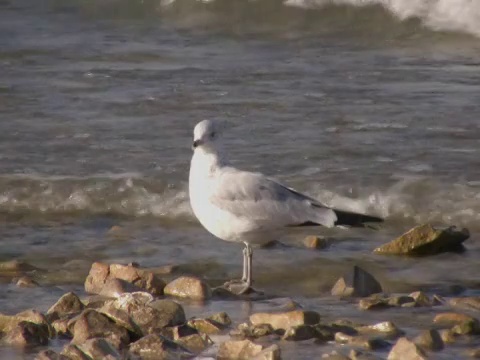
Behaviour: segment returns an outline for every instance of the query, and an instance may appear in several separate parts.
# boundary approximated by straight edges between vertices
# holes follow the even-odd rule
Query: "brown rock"
[[[279,313],[256,313],[251,315],[249,319],[253,325],[266,324],[270,324],[274,330],[281,329],[287,329],[290,327],[300,325],[314,325],[320,322],[320,316],[317,312],[311,311],[306,311],[294,310],[294,311]]]
[[[480,296],[476,296],[478,297],[464,297],[454,298],[450,299],[449,303],[451,306],[465,309],[472,310],[480,311]]]
[[[214,323],[214,322],[208,319],[190,319],[187,324],[191,327],[197,330],[202,333],[209,334],[217,334],[221,332],[224,327],[220,326],[218,323]]]
[[[381,359],[372,354],[359,351],[355,349],[352,349],[349,354],[349,356],[350,360],[379,360]]]
[[[424,352],[413,342],[404,337],[398,339],[396,343],[393,347],[388,355],[387,360],[426,360],[427,358]]]
[[[421,291],[418,291],[411,293],[409,296],[414,299],[416,306],[421,307],[429,307],[433,305],[433,301],[423,292]]]
[[[447,312],[445,313],[441,313],[437,314],[433,320],[433,323],[442,327],[446,327],[450,328],[458,326],[457,330],[460,329],[471,329],[469,333],[476,334],[480,333],[480,325],[479,321],[475,318],[471,316],[464,314],[452,312]]]
[[[20,321],[6,336],[4,340],[7,344],[18,347],[37,346],[42,345],[46,345],[48,342],[49,334],[48,329],[46,326],[26,321]]]
[[[217,360],[248,360],[253,358],[261,353],[264,346],[256,344],[249,340],[231,340],[225,342],[220,345],[217,355]]]
[[[142,360],[150,360],[173,359],[188,359],[193,357],[193,354],[174,342],[156,334],[150,334],[131,344],[129,348],[131,353],[140,356]]]
[[[213,322],[222,326],[223,327],[227,327],[231,325],[232,323],[231,319],[230,318],[226,312],[219,312],[207,317],[207,320],[213,321]]]
[[[440,330],[439,331],[440,337],[441,337],[444,344],[451,344],[457,341],[457,335],[450,329],[442,329]]]
[[[404,335],[404,332],[397,327],[394,323],[389,321],[384,321],[386,322],[382,322],[375,324],[371,325],[367,325],[356,327],[354,328],[359,334],[366,335],[370,335],[381,336],[385,338],[392,339]]]
[[[331,353],[327,354],[327,353],[322,355],[322,359],[329,360],[351,360],[350,357],[347,356],[336,351],[332,351]]]
[[[25,275],[16,280],[16,285],[17,287],[26,288],[31,288],[38,287],[39,285],[37,282],[30,277]]]
[[[200,279],[195,277],[187,276],[183,276],[176,279],[169,283],[165,286],[164,291],[165,295],[168,295],[182,298],[186,298],[194,300],[206,300],[212,297],[212,293],[211,288],[204,282]]]
[[[87,340],[98,337],[105,338],[111,342],[115,347],[119,348],[129,343],[130,339],[128,332],[125,328],[119,326],[110,321],[106,316],[92,309],[86,309],[79,315],[71,320],[68,327],[73,335],[72,343],[77,345],[82,344]]]
[[[162,295],[165,284],[160,278],[149,271],[138,268],[132,264],[128,265],[113,264],[111,265],[97,262],[92,264],[90,272],[85,281],[85,289],[88,293],[108,295],[115,296],[124,290],[129,291],[135,291],[137,287],[154,295]],[[125,285],[124,281],[136,287],[134,288]],[[118,278],[118,281],[113,280]]]
[[[268,347],[263,350],[252,359],[253,360],[280,360],[281,358],[281,351],[278,345],[275,344]]]
[[[433,329],[425,330],[420,333],[413,341],[419,346],[423,349],[427,350],[438,351],[442,350],[444,348],[444,344],[442,339],[438,331]]]
[[[0,262],[0,272],[11,272],[15,273],[20,272],[24,272],[36,270],[40,270],[38,268],[30,264],[23,261],[17,260],[9,260],[11,261],[6,261]]]
[[[81,351],[88,356],[93,359],[106,359],[110,360],[117,359],[123,359],[123,358],[113,345],[106,340],[102,338],[93,338],[88,340],[87,340],[82,344],[78,346]]]
[[[70,359],[63,355],[59,354],[56,352],[50,349],[48,349],[40,352],[36,355],[35,360],[70,360]]]
[[[410,230],[396,239],[375,249],[374,252],[380,254],[408,255],[415,256],[422,256],[435,254],[448,251],[457,251],[463,248],[462,243],[469,238],[470,235],[467,229],[458,230],[454,227],[441,230],[435,229],[429,224],[425,224],[414,228]]]
[[[373,294],[382,292],[381,284],[369,273],[363,269],[355,265],[350,273],[340,278],[332,288],[331,293],[333,296],[346,297],[365,297]]]
[[[62,350],[61,355],[67,356],[66,357],[70,360],[93,360],[88,356],[83,352],[83,351],[79,349],[79,347],[75,345],[70,344],[65,346]]]
[[[371,338],[367,336],[354,336],[346,334],[338,331],[335,335],[335,341],[342,344],[347,344],[351,346],[365,348],[363,349],[371,350],[384,348],[390,345],[387,342],[380,339]]]
[[[52,322],[51,325],[53,328],[56,335],[56,336],[65,337],[72,337],[72,335],[69,330],[68,328],[68,324],[72,317],[74,316],[66,316],[68,317],[63,317]]]
[[[33,323],[41,326],[47,328],[48,337],[54,337],[54,331],[44,315],[36,310],[27,310],[12,316],[8,315],[0,314],[0,332],[7,333],[13,330],[20,322],[25,321]]]
[[[315,327],[311,325],[296,325],[298,326],[293,326],[287,329],[282,339],[284,340],[293,341],[300,341],[312,339],[317,337],[317,333]]]
[[[208,347],[213,344],[212,340],[205,334],[200,334],[196,333],[198,334],[193,334],[186,336],[181,337],[175,342],[180,345],[184,348],[195,354],[198,354],[205,350]]]
[[[387,308],[391,306],[388,302],[388,298],[383,298],[385,297],[381,296],[372,295],[372,296],[360,300],[358,305],[361,310],[375,310]]]
[[[98,312],[104,315],[116,324],[126,329],[140,339],[144,334],[140,328],[133,320],[127,312],[118,308],[115,301],[107,301],[101,308],[97,309]]]
[[[63,316],[68,315],[74,313],[78,313],[82,311],[85,307],[84,305],[76,294],[71,292],[65,294],[53,305],[50,308],[47,312],[47,319],[51,322],[56,320]]]
[[[250,325],[247,323],[242,323],[237,326],[237,329],[231,331],[229,335],[237,339],[243,339],[248,338],[253,339],[271,335],[276,333],[270,324],[266,324]]]
[[[414,307],[416,304],[415,299],[409,296],[400,295],[398,296],[392,296],[387,299],[387,302],[389,306],[396,307],[405,307],[405,305],[410,305],[408,306]]]
[[[328,247],[328,242],[326,238],[313,235],[311,235],[306,237],[303,241],[304,246],[311,249],[324,249]]]

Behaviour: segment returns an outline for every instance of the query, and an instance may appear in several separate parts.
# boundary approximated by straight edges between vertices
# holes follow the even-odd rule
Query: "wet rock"
[[[129,293],[123,294],[118,298],[105,304],[99,311],[104,313],[129,330],[138,335],[144,335],[153,333],[168,326],[174,326],[182,324],[186,321],[183,308],[177,303],[171,300],[160,300],[152,301],[153,297],[148,293],[144,292],[138,293]],[[128,316],[127,318],[122,312]]]
[[[113,345],[106,340],[102,338],[94,338],[86,341],[81,345],[78,346],[80,350],[88,356],[93,359],[123,359],[123,358]]]
[[[56,336],[63,337],[72,337],[72,336],[68,328],[68,324],[71,319],[71,317],[65,317],[56,320],[51,323],[51,325],[55,332]]]
[[[162,295],[165,284],[163,280],[151,272],[137,267],[133,264],[126,265],[114,264],[109,265],[97,262],[93,263],[85,282],[85,289],[87,293],[100,294],[108,295],[106,293],[113,295],[118,295],[122,290],[134,291],[138,288],[155,295]],[[125,285],[124,281],[136,287],[132,288]]]
[[[200,334],[196,333],[198,334],[193,334],[186,336],[181,337],[175,341],[184,348],[195,354],[199,354],[211,345],[213,344],[212,340],[205,334]]]
[[[404,335],[404,332],[397,327],[393,322],[389,321],[384,321],[386,322],[382,322],[375,324],[371,325],[367,325],[356,327],[354,328],[359,334],[366,335],[372,335],[381,336],[385,338],[392,339]]]
[[[316,337],[316,342],[319,343],[323,343],[334,340],[334,336],[336,332],[339,332],[333,326],[329,326],[320,324],[316,324],[318,325],[315,325]]]
[[[313,235],[311,235],[306,237],[303,241],[303,243],[306,248],[315,249],[324,249],[328,247],[328,242],[326,238]]]
[[[213,321],[213,322],[222,326],[223,327],[227,327],[231,325],[232,323],[231,319],[230,318],[226,312],[219,312],[207,317],[207,320]]]
[[[441,327],[453,328],[455,327],[454,333],[459,334],[480,334],[480,325],[479,321],[475,318],[471,316],[464,314],[452,312],[447,312],[445,313],[440,313],[435,316],[433,320],[433,323]],[[462,331],[467,331],[466,333]]]
[[[31,288],[38,287],[39,285],[37,282],[30,277],[25,275],[16,280],[16,286],[22,288]]]
[[[247,323],[242,323],[237,326],[237,329],[231,331],[229,336],[239,339],[246,339],[244,338],[254,339],[271,335],[276,333],[270,324],[266,324],[250,325]]]
[[[63,355],[59,354],[56,352],[50,349],[48,349],[40,352],[36,355],[35,360],[70,360],[70,359]]]
[[[0,272],[11,272],[15,273],[20,272],[24,272],[36,270],[40,269],[26,262],[18,260],[8,260],[10,261],[6,261],[0,262]]]
[[[398,296],[392,296],[387,299],[387,304],[392,307],[404,307],[408,306],[411,307],[415,307],[416,305],[415,299],[409,296],[400,295]]]
[[[280,360],[281,358],[281,351],[278,345],[275,344],[268,347],[263,350],[252,359],[254,360]]]
[[[61,355],[65,356],[70,360],[92,360],[92,358],[91,358],[84,353],[78,346],[71,344],[69,344],[62,349]]]
[[[249,319],[253,325],[266,324],[270,324],[274,330],[281,329],[288,329],[289,327],[301,325],[314,325],[320,322],[320,315],[316,312],[312,311],[308,311],[294,310],[294,311],[278,313],[256,313],[251,315]]]
[[[359,335],[361,336],[354,336],[346,334],[338,331],[335,335],[335,341],[342,344],[347,344],[351,346],[363,348],[368,350],[372,350],[384,348],[389,346],[389,343],[381,339],[371,338],[367,336]]]
[[[420,291],[415,291],[417,292],[413,292],[408,296],[412,298],[413,298],[414,302],[417,307],[428,307],[433,306],[433,302],[424,292]]]
[[[198,278],[189,276],[183,276],[176,279],[169,283],[165,286],[164,291],[165,295],[168,295],[182,298],[186,298],[194,300],[206,300],[212,297],[212,293],[211,288],[205,282]]]
[[[142,360],[174,359],[185,359],[192,358],[193,354],[174,342],[156,334],[150,334],[129,345],[129,349],[132,354],[140,356]]]
[[[469,310],[473,310],[480,311],[480,296],[475,297],[471,296],[473,297],[464,297],[454,298],[450,299],[449,303],[451,306]]]
[[[71,320],[68,327],[73,335],[72,343],[77,345],[82,344],[87,340],[98,337],[108,339],[115,347],[119,348],[129,343],[130,339],[128,332],[125,328],[119,326],[110,321],[106,316],[92,309],[86,309],[79,315]]]
[[[388,355],[387,360],[426,360],[427,358],[425,354],[421,348],[413,342],[404,337],[398,339]]]
[[[249,340],[232,340],[224,342],[220,346],[217,355],[217,360],[234,360],[232,359],[241,360],[248,360],[253,358],[261,353],[263,349],[263,345],[256,344]]]
[[[284,336],[282,338],[283,340],[294,341],[300,341],[312,339],[317,337],[317,333],[315,327],[310,325],[296,325],[298,326],[293,326],[287,329],[285,332]]]
[[[470,235],[467,229],[458,230],[454,227],[440,230],[434,228],[429,224],[425,224],[414,228],[410,230],[396,239],[375,249],[374,252],[380,254],[408,255],[415,256],[422,256],[435,254],[448,251],[460,251],[463,247],[462,243],[469,238]]]
[[[43,345],[47,345],[49,336],[48,327],[27,321],[20,321],[14,328],[9,331],[4,340],[6,344],[18,347],[36,346]]]
[[[380,358],[379,358],[374,355],[370,353],[366,353],[361,351],[355,350],[357,349],[352,349],[349,354],[349,358],[352,360],[380,360]]]
[[[182,324],[184,325],[180,325],[172,327],[167,327],[163,329],[162,329],[158,332],[159,334],[175,341],[181,338],[191,335],[198,334],[199,332],[195,329],[191,327],[186,324]]]
[[[338,296],[343,298],[348,297],[365,297],[373,294],[382,292],[381,284],[369,273],[363,269],[355,265],[350,273],[340,278],[331,290],[331,294],[334,296]]]
[[[207,334],[217,334],[221,332],[224,328],[224,327],[208,319],[192,319],[187,322],[189,326],[199,331],[200,332]]]
[[[56,320],[64,316],[74,313],[78,313],[82,311],[85,307],[85,306],[76,294],[72,292],[70,292],[63,295],[55,304],[51,306],[46,315],[48,320],[51,322]]]
[[[124,293],[129,293],[138,292],[142,291],[142,289],[124,280],[115,278],[107,278],[104,283],[98,294],[105,297],[115,298],[119,296]]]
[[[374,310],[383,309],[387,308],[391,306],[388,302],[388,298],[386,298],[380,295],[372,295],[372,296],[360,300],[358,305],[360,310]]]
[[[0,314],[0,332],[7,333],[13,330],[20,322],[25,321],[33,323],[41,326],[47,328],[48,337],[54,337],[54,331],[44,315],[36,310],[27,310],[12,316],[8,315]]]
[[[413,341],[424,350],[439,351],[444,348],[444,344],[442,339],[438,331],[433,329],[425,330],[420,333]]]
[[[457,335],[450,329],[442,329],[438,331],[441,338],[445,345],[446,344],[450,344],[455,343],[457,339]]]

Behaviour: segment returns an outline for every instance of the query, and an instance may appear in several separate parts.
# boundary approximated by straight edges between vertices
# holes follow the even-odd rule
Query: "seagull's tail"
[[[342,210],[332,209],[335,213],[337,217],[337,221],[335,223],[336,226],[343,225],[343,226],[360,227],[364,227],[366,223],[377,223],[385,221],[382,218],[374,216],[355,213]]]

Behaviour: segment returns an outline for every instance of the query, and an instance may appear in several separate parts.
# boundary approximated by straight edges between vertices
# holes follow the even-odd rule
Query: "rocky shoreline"
[[[35,354],[36,359],[213,359],[284,359],[293,358],[282,350],[290,343],[297,343],[301,346],[314,345],[316,358],[345,360],[370,359],[408,360],[412,359],[442,358],[442,354],[453,350],[457,358],[480,358],[480,296],[444,297],[419,291],[407,294],[387,294],[372,274],[357,266],[338,280],[331,292],[333,297],[349,306],[354,306],[359,313],[381,314],[384,320],[380,321],[360,322],[354,319],[326,319],[319,308],[313,306],[305,307],[292,300],[284,299],[281,306],[270,300],[275,298],[256,291],[240,296],[230,293],[221,287],[214,288],[198,277],[182,275],[167,283],[161,274],[170,273],[171,269],[144,269],[136,264],[123,265],[96,262],[92,264],[84,285],[89,296],[81,298],[73,292],[66,293],[44,313],[31,309],[12,315],[0,315],[1,344]],[[458,251],[469,235],[467,230],[459,231],[453,228],[438,230],[428,225],[421,225],[374,251],[380,254],[423,256],[446,251]],[[191,302],[201,309],[205,304],[226,301],[237,303],[263,302],[265,311],[251,311],[243,321],[233,321],[229,314],[223,311],[191,317],[186,309]],[[412,321],[407,330],[397,325],[390,315],[395,311],[411,312]],[[22,273],[32,269],[32,265],[16,262],[0,263],[0,270],[12,269]],[[28,275],[17,279],[17,286],[34,287],[38,285]],[[305,240],[305,247],[323,248],[326,242],[311,238]],[[419,326],[414,322],[415,311],[422,311],[429,321]]]

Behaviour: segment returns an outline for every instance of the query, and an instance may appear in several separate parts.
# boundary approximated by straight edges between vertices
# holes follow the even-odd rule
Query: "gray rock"
[[[438,331],[433,329],[425,330],[420,333],[413,341],[424,350],[439,351],[444,348],[444,344],[442,339]]]
[[[196,277],[188,276],[182,276],[172,281],[165,286],[164,291],[165,295],[167,295],[195,300],[205,300],[210,299],[212,295],[212,291],[209,285],[202,280]]]
[[[115,324],[102,314],[92,309],[86,309],[79,315],[71,320],[68,327],[73,335],[72,343],[76,345],[83,344],[86,340],[98,337],[100,338],[104,338],[111,342],[115,347],[119,348],[124,346],[130,342],[130,338],[127,330],[126,329]]]
[[[469,238],[470,235],[467,229],[458,230],[454,227],[440,230],[434,228],[429,224],[425,224],[414,228],[410,230],[396,239],[375,249],[374,252],[380,254],[406,255],[417,256],[423,256],[436,254],[448,251],[458,251],[463,249],[462,243]]]
[[[373,294],[382,292],[382,288],[379,282],[369,273],[363,269],[355,265],[350,273],[340,278],[331,290],[331,294],[334,296],[338,296],[343,298],[348,297],[365,297]]]
[[[193,354],[176,343],[156,334],[149,334],[131,344],[129,348],[131,353],[139,356],[143,360],[175,359],[188,359],[194,356]]]
[[[76,294],[71,292],[65,294],[53,305],[50,308],[47,312],[47,319],[51,322],[56,320],[64,316],[74,313],[78,313],[82,311],[85,307],[85,306]]]
[[[393,347],[388,355],[388,360],[426,360],[427,358],[424,352],[420,348],[420,347],[413,342],[404,337],[400,337],[397,341]]]

